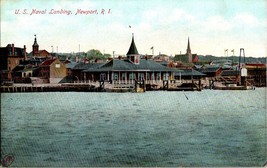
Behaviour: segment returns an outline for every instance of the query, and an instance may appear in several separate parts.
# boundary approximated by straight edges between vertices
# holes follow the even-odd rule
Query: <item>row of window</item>
[[[160,73],[156,73],[156,78],[154,75],[150,76],[152,75],[147,75],[147,80],[160,80],[161,79],[161,75]],[[145,78],[145,74],[143,73],[138,73],[137,77],[139,81],[140,80],[141,80]],[[134,73],[130,73],[129,75],[129,79],[127,80],[135,80],[136,78],[136,74]],[[113,80],[119,80],[119,74],[120,73],[114,73],[113,76]],[[169,78],[169,74],[167,73],[163,73],[163,80],[168,80]],[[126,73],[121,73],[121,78],[120,80],[126,80]],[[104,73],[100,75],[100,77],[102,80],[106,80],[106,73],[105,75]],[[150,78],[151,76],[151,79]]]

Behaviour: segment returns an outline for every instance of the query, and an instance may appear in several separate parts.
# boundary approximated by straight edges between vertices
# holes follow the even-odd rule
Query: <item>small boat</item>
[[[213,89],[216,90],[255,90],[255,87],[253,86],[238,86],[235,84],[228,84],[224,86],[214,86]]]

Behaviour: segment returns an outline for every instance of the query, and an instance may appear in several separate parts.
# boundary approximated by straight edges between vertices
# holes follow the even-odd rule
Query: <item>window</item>
[[[55,64],[56,69],[57,68],[60,68],[60,64]]]
[[[130,73],[129,76],[130,80],[134,80],[135,78],[135,74],[134,73]]]
[[[101,73],[100,76],[100,80],[106,80],[106,74],[105,73]]]
[[[125,80],[125,73],[122,73],[122,80]]]
[[[144,78],[144,73],[138,73],[138,78],[139,80],[143,80]]]
[[[161,74],[159,73],[157,73],[157,80],[160,80],[161,76]]]
[[[113,78],[113,80],[116,80],[114,81],[118,80],[118,74],[116,73],[114,73]]]
[[[152,74],[148,73],[146,75],[146,79],[149,80],[150,80],[150,75]]]

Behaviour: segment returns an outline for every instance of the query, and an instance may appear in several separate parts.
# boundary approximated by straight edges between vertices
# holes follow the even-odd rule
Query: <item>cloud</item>
[[[240,13],[236,15],[233,19],[233,21],[239,24],[245,25],[251,27],[256,27],[261,25],[260,21],[254,16],[252,14],[246,13]]]
[[[202,26],[208,31],[226,31],[231,30],[233,26],[230,21],[228,21],[222,17],[220,16],[213,16],[208,18],[207,19],[207,20],[202,23]]]

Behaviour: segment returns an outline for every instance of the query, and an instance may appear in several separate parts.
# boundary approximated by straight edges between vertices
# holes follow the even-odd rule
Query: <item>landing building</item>
[[[146,82],[155,81],[153,82],[164,80],[170,80],[174,79],[174,72],[179,71],[179,70],[166,67],[152,60],[145,58],[141,59],[134,41],[134,37],[132,34],[132,39],[131,44],[127,53],[127,58],[123,58],[119,57],[118,59],[113,59],[105,64],[101,64],[97,66],[91,66],[91,68],[86,69],[82,71],[83,75],[80,76],[84,77],[79,79],[84,81],[88,80],[95,81],[101,80],[112,81],[110,82],[116,81],[120,83],[132,83],[136,80],[145,80]]]

